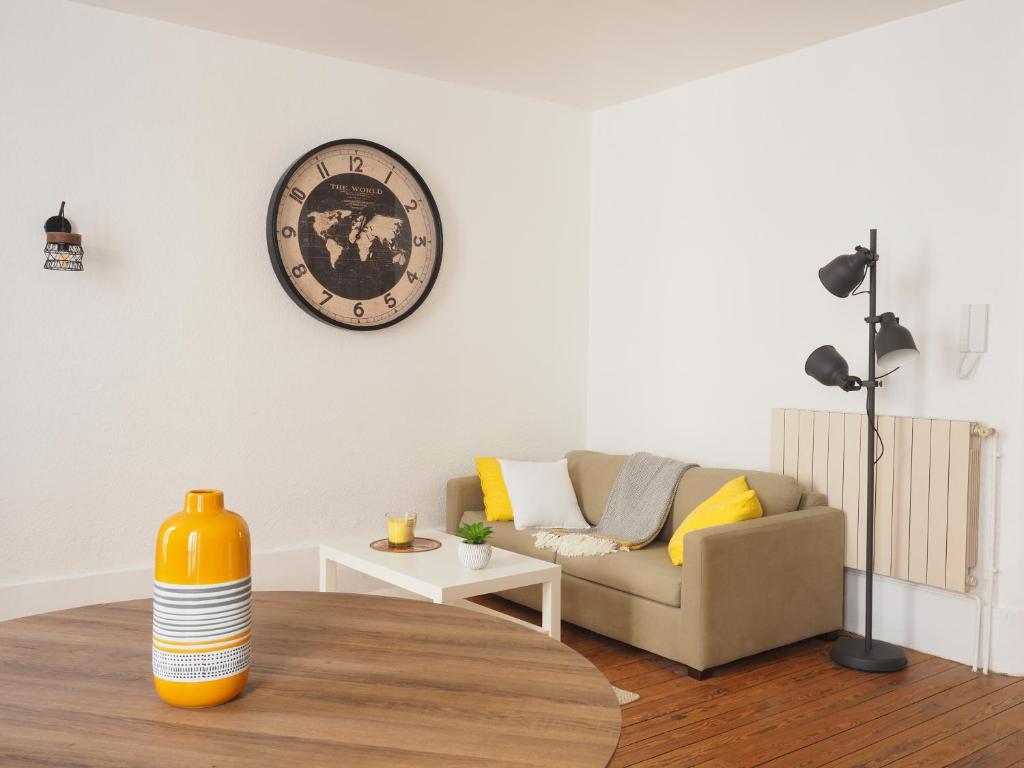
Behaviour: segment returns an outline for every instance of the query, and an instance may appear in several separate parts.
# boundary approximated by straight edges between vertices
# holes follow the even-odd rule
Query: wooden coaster
[[[430,538],[415,537],[411,544],[403,546],[391,546],[388,542],[386,538],[377,540],[370,543],[370,547],[377,551],[397,553],[410,553],[430,551],[440,548],[442,546],[441,542]]]

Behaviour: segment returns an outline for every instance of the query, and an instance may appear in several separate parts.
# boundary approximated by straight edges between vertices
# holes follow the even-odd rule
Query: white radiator
[[[973,422],[950,420],[878,416],[876,446],[875,573],[965,593],[969,584],[969,570],[976,565],[977,551],[981,440]],[[826,494],[829,505],[844,510],[847,516],[846,567],[865,570],[867,440],[868,426],[865,414],[785,409],[772,410],[771,470],[797,478],[804,488]]]

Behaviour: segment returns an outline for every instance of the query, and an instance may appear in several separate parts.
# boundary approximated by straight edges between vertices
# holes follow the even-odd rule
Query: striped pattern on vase
[[[225,679],[247,671],[250,663],[252,614],[251,577],[215,584],[185,585],[154,581],[153,608],[153,645],[152,668],[155,677],[171,682],[195,683]]]

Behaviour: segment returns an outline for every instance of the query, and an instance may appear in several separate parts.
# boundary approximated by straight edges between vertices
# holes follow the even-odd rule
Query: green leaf
[[[480,544],[485,543],[488,537],[493,533],[493,529],[483,523],[479,522],[478,523],[464,524],[457,529],[456,534],[468,542],[474,544]]]

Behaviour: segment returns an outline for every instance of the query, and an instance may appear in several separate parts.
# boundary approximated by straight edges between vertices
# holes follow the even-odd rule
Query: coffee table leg
[[[334,562],[326,558],[321,551],[319,558],[319,592],[336,592],[336,566]]]
[[[561,582],[560,577],[543,583],[542,602],[542,628],[552,638],[560,641],[560,606],[561,602],[560,591]]]

